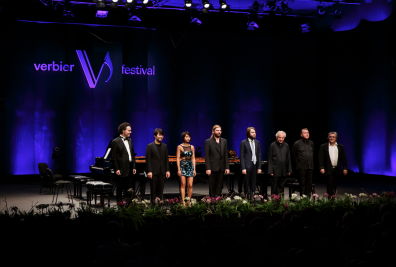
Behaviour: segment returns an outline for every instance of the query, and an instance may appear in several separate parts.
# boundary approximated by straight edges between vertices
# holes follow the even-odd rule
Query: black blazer
[[[276,177],[283,177],[287,176],[288,173],[292,173],[292,165],[290,152],[288,144],[284,142],[280,144],[276,141],[272,143],[271,144],[268,151],[268,174],[272,174]]]
[[[329,143],[326,143],[321,145],[319,153],[319,169],[325,169],[325,175],[330,175],[332,171],[332,164],[330,159],[329,150]],[[337,144],[338,148],[338,157],[337,168],[341,174],[341,163],[342,165],[342,170],[347,169],[347,160],[345,150],[343,145],[341,144]]]
[[[205,166],[206,170],[211,170],[212,172],[225,171],[225,169],[229,169],[228,155],[227,144],[227,140],[222,138],[220,138],[220,144],[221,146],[220,151],[216,148],[217,146],[216,142],[214,138],[210,138],[205,141]]]
[[[127,150],[123,141],[121,137],[119,136],[112,141],[111,146],[111,166],[115,171],[120,170],[121,174],[121,177],[125,177],[129,175],[130,171],[130,167],[129,156]],[[134,148],[132,140],[129,137],[128,140],[131,156],[132,158],[132,163],[133,169],[136,169],[136,164],[135,157]]]
[[[154,175],[163,174],[161,175],[166,175],[166,172],[170,171],[169,163],[168,150],[167,145],[163,143],[161,143],[161,153],[160,155],[156,144],[154,142],[149,144],[148,143],[146,150],[146,167],[148,174],[150,171]]]
[[[252,150],[248,139],[246,139],[240,142],[240,154],[241,170],[248,170],[251,168],[252,160]],[[258,164],[258,169],[261,169],[261,150],[260,143],[258,140],[254,139],[255,150],[256,158],[256,164]]]

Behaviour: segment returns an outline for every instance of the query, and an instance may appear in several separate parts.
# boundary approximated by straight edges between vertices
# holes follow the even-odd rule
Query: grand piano
[[[224,177],[224,185],[228,188],[230,194],[234,194],[237,192],[241,193],[243,188],[243,176],[240,169],[240,159],[236,155],[235,151],[229,151],[229,156],[230,174]],[[102,177],[103,180],[112,181],[115,174],[114,170],[110,168],[111,141],[103,157],[95,157],[95,165],[90,165],[90,171]],[[262,161],[262,174],[257,175],[257,186],[261,195],[266,196],[267,194],[267,184],[268,180],[267,171],[267,161]],[[197,178],[206,179],[205,168],[205,157],[196,157],[196,166]],[[136,162],[137,174],[141,176],[146,176],[146,160],[144,156],[135,156]],[[176,156],[169,156],[170,170],[172,176],[177,176],[177,160]],[[234,179],[238,179],[238,186],[237,190],[234,189]]]

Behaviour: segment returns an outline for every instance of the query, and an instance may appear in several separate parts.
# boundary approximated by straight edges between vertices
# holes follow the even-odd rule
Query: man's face
[[[164,137],[164,136],[159,133],[158,132],[156,136],[154,136],[156,141],[161,142],[162,142],[162,141]]]
[[[277,138],[276,138],[278,143],[280,143],[280,144],[284,142],[285,136],[283,133],[279,133],[281,134],[278,134]]]
[[[309,139],[309,135],[310,137],[309,132],[308,130],[302,130],[301,137],[306,138],[304,139]]]
[[[219,127],[215,129],[214,132],[215,137],[219,138],[220,137],[222,132],[220,127]]]
[[[255,139],[256,137],[256,131],[252,129],[250,130],[250,134],[249,134],[251,139]]]
[[[336,140],[336,135],[334,134],[330,134],[328,137],[330,143],[335,143],[337,139]]]
[[[128,126],[127,125],[126,130],[123,130],[123,135],[128,138],[130,137],[131,132],[131,128],[132,127]]]

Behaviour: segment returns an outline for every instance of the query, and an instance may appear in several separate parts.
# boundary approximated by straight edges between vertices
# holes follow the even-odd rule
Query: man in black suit
[[[308,129],[304,127],[300,132],[301,139],[295,142],[292,148],[291,157],[295,164],[297,170],[299,174],[300,182],[300,194],[310,197],[312,190],[312,183],[314,164],[313,160],[314,150],[314,143],[309,139],[310,135]]]
[[[134,150],[133,143],[130,138],[131,130],[131,126],[128,122],[121,123],[118,128],[118,131],[121,135],[112,141],[111,148],[111,166],[116,172],[117,177],[116,178],[117,191],[116,193],[118,202],[122,202],[122,192],[126,195],[127,190],[132,187],[132,175],[136,174],[136,166]]]
[[[248,127],[246,133],[247,139],[241,141],[240,148],[240,158],[242,174],[245,175],[245,194],[247,198],[251,200],[254,194],[256,186],[256,180],[257,174],[261,173],[261,151],[260,142],[256,140],[256,131],[254,127]]]
[[[147,145],[146,152],[146,166],[148,174],[147,175],[150,180],[151,194],[151,200],[154,204],[156,197],[163,199],[163,195],[165,176],[167,180],[170,176],[170,169],[169,164],[168,149],[166,144],[162,143],[164,133],[162,129],[157,128],[154,132],[155,141]]]
[[[319,168],[321,173],[326,177],[327,183],[327,193],[331,196],[336,194],[337,190],[336,185],[336,180],[341,176],[341,172],[343,175],[347,175],[347,160],[345,150],[343,145],[337,143],[338,135],[336,132],[330,132],[328,135],[329,142],[321,145],[319,153]],[[342,163],[342,168],[340,167]]]
[[[220,137],[222,132],[220,125],[215,125],[212,129],[212,136],[205,141],[205,163],[206,173],[209,177],[209,196],[211,197],[222,196],[222,191],[223,179],[224,173],[229,174],[228,150],[227,149],[227,140]]]
[[[286,137],[286,133],[283,131],[278,131],[275,136],[276,136],[276,141],[272,143],[269,148],[268,155],[268,174],[270,174],[272,178],[272,194],[284,194],[284,188],[287,176],[290,176],[292,169],[290,152],[288,144],[283,141]]]

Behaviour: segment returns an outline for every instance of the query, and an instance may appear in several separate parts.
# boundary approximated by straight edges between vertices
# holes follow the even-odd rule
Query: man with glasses
[[[341,176],[341,172],[344,176],[347,175],[347,160],[345,150],[343,145],[337,143],[338,135],[336,132],[330,132],[328,135],[329,142],[321,145],[319,153],[319,167],[321,174],[325,176],[327,181],[327,192],[330,196],[336,194],[337,190],[336,185],[336,180]]]

